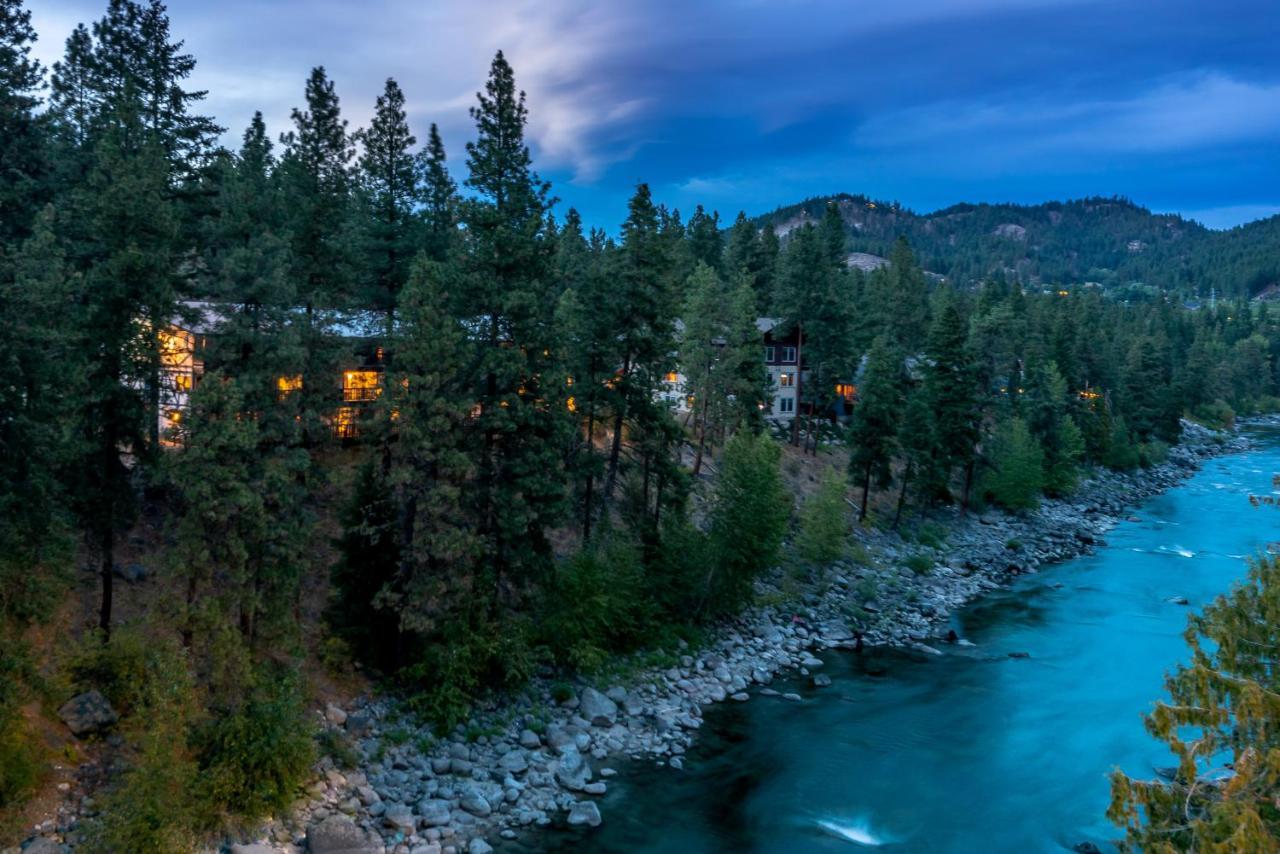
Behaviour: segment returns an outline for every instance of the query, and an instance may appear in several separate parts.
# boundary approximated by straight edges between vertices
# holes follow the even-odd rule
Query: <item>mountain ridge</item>
[[[836,203],[845,225],[847,251],[855,255],[887,257],[896,238],[905,236],[925,269],[935,271],[963,288],[999,274],[1028,285],[1074,285],[1093,283],[1132,299],[1169,291],[1185,297],[1248,296],[1274,292],[1280,284],[1280,214],[1226,230],[1215,230],[1180,215],[1155,213],[1125,197],[1090,197],[1030,205],[1007,203],[959,203],[928,213],[918,213],[895,202],[880,200],[859,194],[841,193],[809,198],[753,218],[757,228],[771,227],[784,242],[794,229],[819,221],[828,203]]]

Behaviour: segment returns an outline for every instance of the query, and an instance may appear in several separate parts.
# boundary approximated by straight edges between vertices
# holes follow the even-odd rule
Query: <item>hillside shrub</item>
[[[1043,451],[1021,419],[1014,418],[1002,424],[991,439],[989,452],[992,468],[983,478],[983,493],[994,502],[1010,510],[1029,510],[1037,505],[1043,486]]]
[[[846,478],[831,467],[827,467],[822,474],[818,491],[802,504],[799,514],[799,532],[796,542],[797,551],[804,560],[817,564],[828,564],[846,554],[850,525],[850,510],[845,500],[847,485]]]

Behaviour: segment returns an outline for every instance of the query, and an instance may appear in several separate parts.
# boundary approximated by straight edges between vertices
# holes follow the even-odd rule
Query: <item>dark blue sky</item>
[[[311,65],[327,66],[353,129],[366,121],[385,77],[394,75],[407,94],[414,131],[423,139],[430,121],[440,124],[458,177],[471,124],[467,114],[495,49],[505,50],[528,97],[536,165],[562,199],[592,223],[615,229],[636,181],[648,181],[659,199],[688,213],[699,202],[731,219],[739,208],[754,214],[813,195],[844,191],[897,200],[921,212],[961,201],[1033,201],[1118,193],[1158,211],[1176,211],[1221,228],[1280,212],[1280,4],[1271,0],[661,0],[645,3],[602,0],[171,0],[173,29],[200,61],[194,84],[210,90],[208,108],[236,139],[255,109],[263,109],[273,135],[283,131]],[[35,0],[29,4],[41,39],[37,53],[47,64],[57,58],[74,23],[98,18],[106,0]]]

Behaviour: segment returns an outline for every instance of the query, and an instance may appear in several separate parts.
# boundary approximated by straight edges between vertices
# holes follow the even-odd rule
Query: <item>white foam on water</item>
[[[817,819],[817,826],[832,835],[861,846],[878,847],[892,841],[874,833],[867,822],[861,819],[850,822],[845,822],[828,819]]]

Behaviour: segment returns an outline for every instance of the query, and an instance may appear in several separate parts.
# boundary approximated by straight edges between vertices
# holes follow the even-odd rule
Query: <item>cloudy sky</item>
[[[505,50],[529,99],[531,139],[538,169],[590,223],[616,228],[635,182],[648,181],[659,199],[686,212],[699,202],[731,218],[740,208],[755,214],[813,195],[844,191],[898,201],[923,212],[961,201],[1037,201],[1097,194],[1123,194],[1155,210],[1180,212],[1218,228],[1280,213],[1280,8],[1273,0],[548,0],[170,0],[173,31],[199,60],[193,86],[210,90],[207,104],[234,142],[256,108],[263,110],[273,134],[284,130],[312,65],[327,67],[353,129],[365,123],[386,77],[395,76],[407,94],[414,131],[423,139],[430,121],[439,124],[459,175],[470,124],[467,113],[495,49]],[[73,25],[99,17],[106,0],[29,0],[43,62],[55,62]]]

